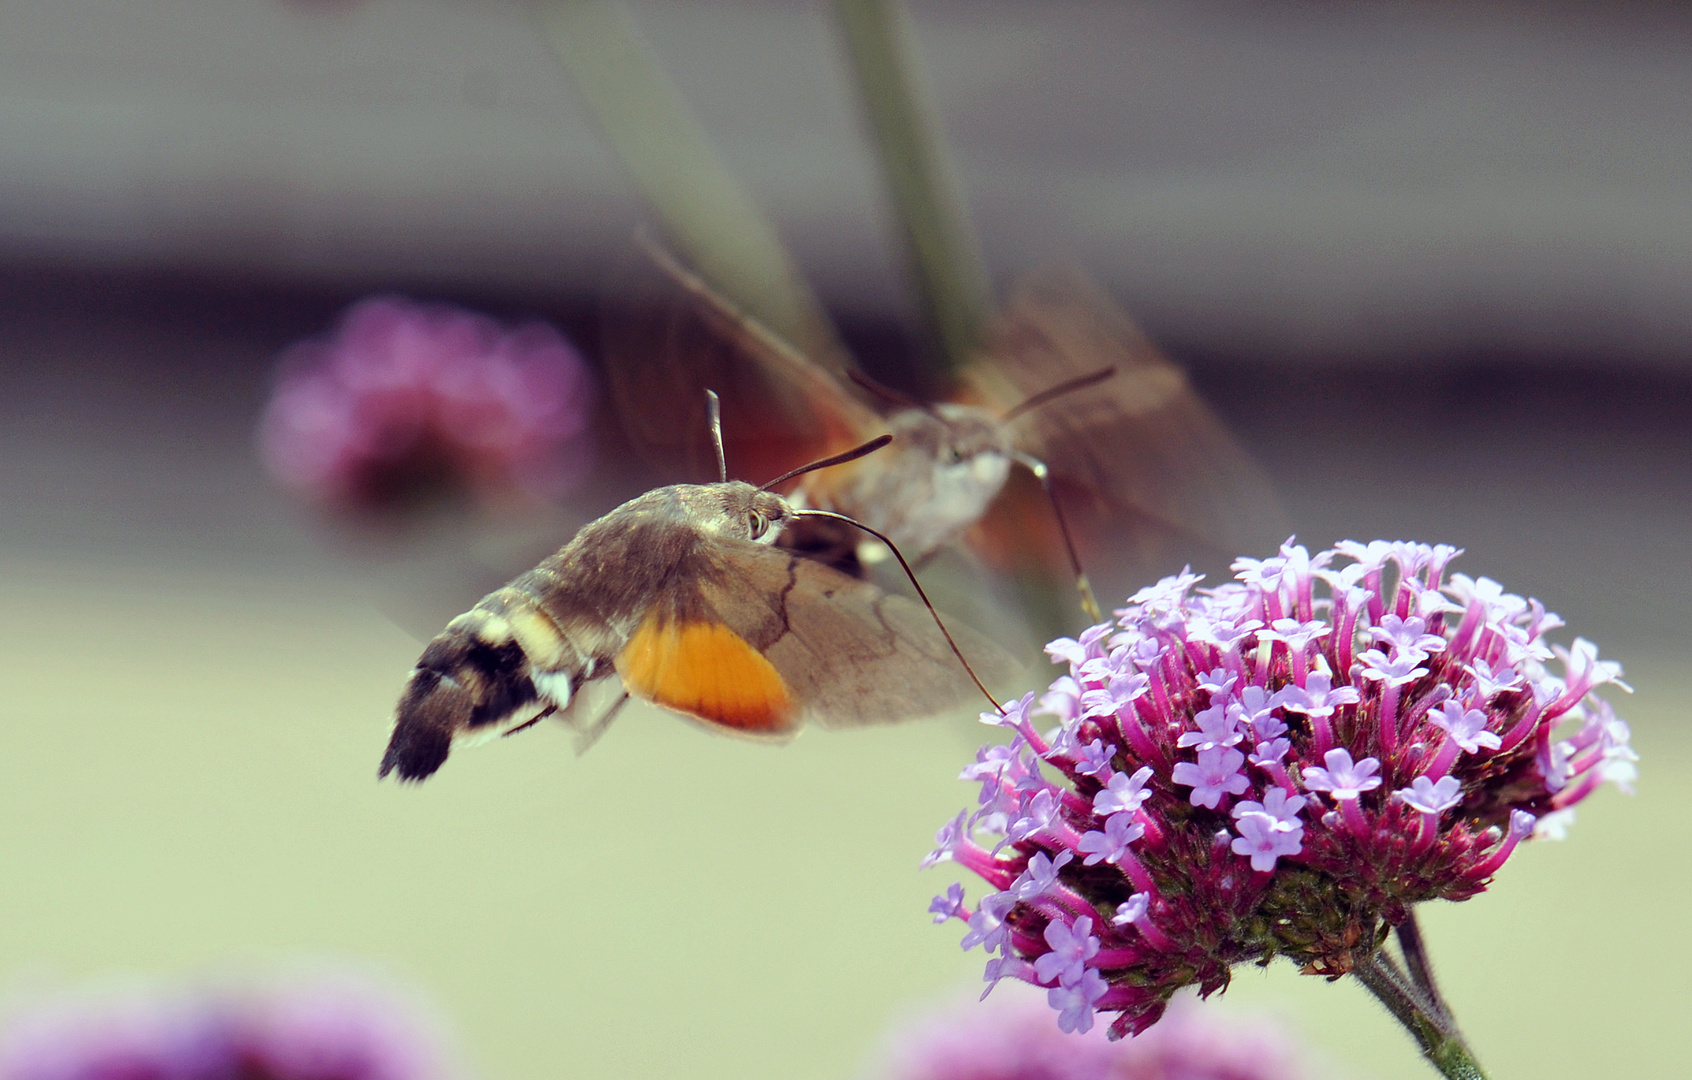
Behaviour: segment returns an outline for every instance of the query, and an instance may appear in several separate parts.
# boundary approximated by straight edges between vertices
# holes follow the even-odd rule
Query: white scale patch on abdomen
[[[908,509],[894,539],[903,547],[922,553],[928,553],[955,539],[960,532],[979,520],[1006,482],[1010,466],[1009,457],[988,451],[956,464],[934,464],[929,498]]]
[[[566,671],[541,671],[531,668],[529,676],[544,704],[551,704],[560,714],[567,709],[572,699],[574,684],[570,673]]]

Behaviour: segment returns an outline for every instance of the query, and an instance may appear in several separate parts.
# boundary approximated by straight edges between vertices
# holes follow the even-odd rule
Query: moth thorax
[[[957,535],[981,518],[1002,489],[1008,477],[1010,458],[990,450],[955,463],[937,460],[933,465],[928,498],[917,513],[915,507],[905,528],[918,550],[928,552],[954,539]]]
[[[951,542],[982,516],[1002,488],[1008,475],[1009,458],[989,451],[959,462],[942,461],[928,453],[909,451],[889,458],[879,470],[865,470],[849,485],[837,486],[828,492],[834,507],[887,534],[909,558],[920,558]],[[886,554],[877,543],[860,545],[860,557],[874,562]]]

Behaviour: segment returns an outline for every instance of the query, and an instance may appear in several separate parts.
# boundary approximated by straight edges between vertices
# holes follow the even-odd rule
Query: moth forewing
[[[1018,448],[1043,461],[1058,480],[1084,486],[1116,510],[1138,515],[1225,550],[1245,549],[1255,540],[1285,536],[1286,520],[1265,476],[1194,389],[1183,370],[1166,357],[1119,307],[1078,272],[1049,269],[1022,279],[988,331],[979,362],[967,374],[974,398],[988,405],[1007,409],[1047,387],[1109,364],[1117,373],[1096,386],[1020,416],[1012,427]]]
[[[737,472],[768,476],[859,443],[879,431],[877,413],[857,399],[832,371],[812,362],[715,292],[676,258],[651,243],[643,243],[643,255],[624,266],[603,313],[602,344],[611,399],[635,449],[655,465],[673,473],[679,463],[686,474],[704,477],[714,457],[703,422],[703,391],[713,388],[721,396],[727,456]]]
[[[703,594],[725,623],[754,643],[780,674],[797,704],[799,720],[835,727],[854,727],[925,718],[951,712],[978,695],[977,687],[938,629],[933,614],[922,605],[783,549],[742,550],[713,552],[720,569]],[[1020,666],[994,643],[962,626],[948,627],[965,658],[985,684],[1003,684],[1016,674]]]
[[[679,449],[702,425],[675,417],[675,409],[694,410],[705,385],[722,392],[729,459],[742,469],[760,460],[779,472],[778,455],[789,452],[788,463],[813,459],[856,444],[885,428],[894,432],[893,447],[853,465],[810,474],[800,487],[807,505],[839,511],[890,534],[909,557],[920,560],[959,537],[984,511],[1005,480],[1009,446],[993,415],[963,405],[897,406],[901,396],[860,377],[855,387],[836,368],[803,354],[728,301],[666,251],[649,242],[643,245],[657,276],[666,279],[675,298],[666,315],[655,320],[648,308],[644,322],[619,314],[609,327],[614,354],[606,367],[616,403],[635,442],[655,457],[699,459],[698,451]],[[815,547],[831,548],[839,538],[810,525],[801,535],[825,534]],[[870,545],[855,545],[871,561],[880,553]],[[879,405],[865,399],[864,387],[872,388]],[[796,432],[808,439],[801,449],[793,445]]]

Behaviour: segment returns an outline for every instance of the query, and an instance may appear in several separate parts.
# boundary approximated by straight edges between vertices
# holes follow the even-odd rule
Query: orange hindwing
[[[795,727],[797,709],[786,684],[771,662],[722,622],[674,620],[652,614],[642,624],[614,660],[616,669],[630,694],[724,728],[752,735],[784,735]]]

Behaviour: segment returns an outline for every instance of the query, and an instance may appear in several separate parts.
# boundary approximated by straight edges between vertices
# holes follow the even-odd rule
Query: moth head
[[[711,512],[705,525],[714,535],[764,544],[773,544],[783,529],[794,517],[794,509],[782,496],[738,481],[707,485],[711,494]]]
[[[911,411],[894,418],[895,433],[919,447],[930,456],[939,470],[951,474],[959,481],[971,481],[996,488],[1004,482],[1010,466],[1012,450],[1005,425],[993,414],[975,406],[944,403],[926,412]]]

